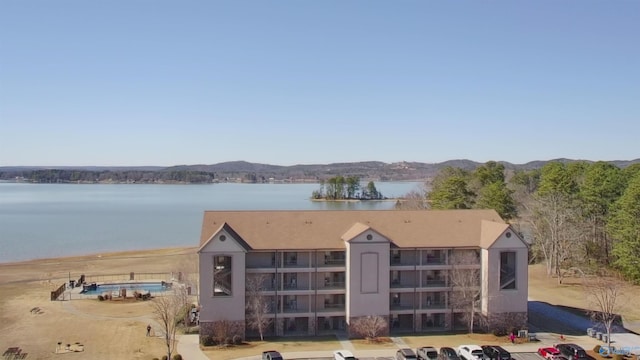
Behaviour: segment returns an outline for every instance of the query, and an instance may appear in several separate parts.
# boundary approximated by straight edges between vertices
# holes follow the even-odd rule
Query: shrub
[[[167,355],[163,355],[161,359],[162,360],[168,360],[168,359]]]
[[[212,346],[216,345],[216,342],[213,337],[209,335],[204,335],[206,336],[201,337],[201,344],[204,346]]]
[[[172,360],[183,360],[182,356],[180,354],[176,354],[172,356]]]
[[[617,353],[613,355],[613,359],[616,360],[624,360],[624,355],[620,354],[617,354]]]
[[[104,301],[105,299],[102,295],[98,295],[98,300],[100,301]]]
[[[599,345],[596,345],[593,349],[594,353],[598,354],[600,353],[601,345],[597,344]]]
[[[190,326],[185,328],[184,331],[185,334],[199,334],[199,326]]]
[[[388,332],[388,324],[385,318],[378,316],[363,316],[365,317],[360,317],[354,320],[350,326],[349,329],[350,334],[370,340],[375,340]]]
[[[492,330],[492,334],[497,337],[502,337],[508,335],[508,331],[503,327],[499,328],[495,328]]]
[[[242,337],[238,335],[234,335],[233,338],[233,343],[236,345],[241,345],[242,343]]]
[[[228,345],[232,345],[233,343],[233,341],[231,337],[227,337],[225,340],[225,344]]]
[[[180,310],[178,314],[175,319],[175,324],[178,325],[182,324],[186,325],[187,323],[187,321],[186,321],[188,318],[189,310],[187,306],[183,306]]]

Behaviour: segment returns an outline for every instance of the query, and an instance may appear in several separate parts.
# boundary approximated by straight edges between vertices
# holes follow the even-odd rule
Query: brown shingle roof
[[[429,210],[403,211],[393,210],[377,211],[206,211],[204,215],[200,244],[201,248],[223,224],[227,224],[254,250],[319,249],[339,249],[346,248],[342,237],[368,227],[387,237],[398,247],[489,247],[492,239],[482,238],[482,220],[498,223],[496,227],[503,227],[504,222],[494,210]]]

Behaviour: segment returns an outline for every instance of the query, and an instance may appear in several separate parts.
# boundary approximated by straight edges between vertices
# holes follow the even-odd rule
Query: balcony
[[[446,309],[447,307],[446,302],[444,301],[436,301],[432,302],[428,301],[423,302],[421,309]]]
[[[423,261],[422,265],[446,265],[446,257],[444,256],[428,256],[430,255],[423,257]]]
[[[318,290],[327,289],[327,290],[332,289],[345,289],[345,282],[343,281],[331,281],[327,282],[325,281],[324,285],[318,288]]]
[[[323,308],[318,309],[318,312],[338,312],[345,311],[345,304],[335,303],[325,303]]]
[[[422,287],[428,287],[426,288],[433,287],[447,287],[447,283],[446,279],[441,278],[437,278],[435,279],[427,279],[422,281]]]
[[[346,262],[345,258],[326,258],[318,264],[318,267],[338,267],[345,266]]]
[[[292,301],[284,307],[283,312],[286,313],[306,313],[310,312],[310,309],[306,306],[298,306],[297,302],[296,301]]]
[[[390,310],[410,310],[414,309],[414,308],[413,304],[405,303],[400,303],[394,304],[393,302],[390,306]]]
[[[300,262],[299,262],[297,258],[289,258],[285,260],[283,266],[285,268],[301,268],[308,267],[308,264],[304,264]]]
[[[346,262],[346,255],[344,251],[332,251],[328,252],[322,253],[317,254],[316,261],[318,267],[341,267],[345,266]]]
[[[413,281],[406,281],[395,279],[390,282],[390,287],[393,288],[414,288],[415,286]]]

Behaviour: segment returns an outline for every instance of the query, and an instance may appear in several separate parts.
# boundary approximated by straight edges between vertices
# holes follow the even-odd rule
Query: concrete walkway
[[[355,352],[355,348],[353,346],[346,333],[339,333],[335,335],[340,343],[342,349],[351,351],[353,353]],[[333,357],[333,354],[331,352],[330,357]]]
[[[183,359],[188,360],[209,360],[209,359],[200,348],[198,335],[183,335],[179,337],[178,342],[176,349],[176,353],[182,355]]]

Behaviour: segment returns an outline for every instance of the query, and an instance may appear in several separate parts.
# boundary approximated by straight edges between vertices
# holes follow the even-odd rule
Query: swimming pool
[[[87,289],[82,291],[81,294],[86,295],[100,295],[106,293],[118,292],[122,289],[126,289],[128,294],[133,294],[134,291],[145,293],[149,292],[154,293],[163,292],[171,290],[171,284],[164,283],[158,282],[147,282],[143,283],[124,283],[102,284],[97,285],[95,290],[93,289]]]

